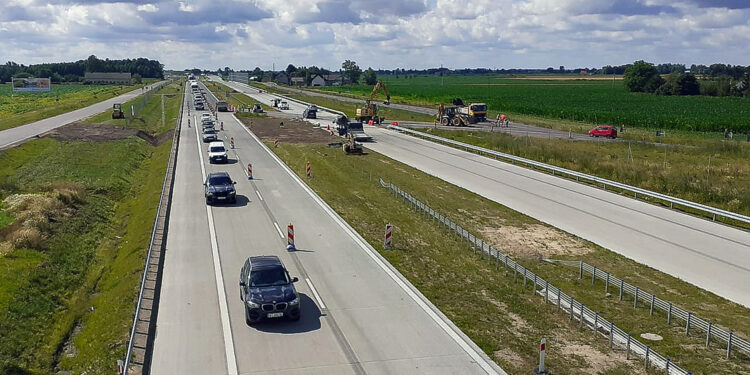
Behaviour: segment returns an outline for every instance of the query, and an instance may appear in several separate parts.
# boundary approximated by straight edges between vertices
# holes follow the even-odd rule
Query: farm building
[[[131,85],[131,73],[125,73],[85,72],[84,83],[97,84],[108,84]]]

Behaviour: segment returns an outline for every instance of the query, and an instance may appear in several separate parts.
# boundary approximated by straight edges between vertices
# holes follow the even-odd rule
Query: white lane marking
[[[311,290],[319,305],[321,309],[326,309],[326,307],[316,289],[309,278],[305,278],[306,283],[307,283]]]
[[[237,123],[287,172],[292,179],[296,181],[319,206],[337,223],[405,293],[410,296],[415,303],[440,327],[488,374],[498,374],[493,365],[467,342],[468,338],[465,339],[455,330],[446,322],[447,318],[441,318],[420,296],[400,277],[396,273],[395,269],[384,261],[368,243],[313,191],[276,155],[258,138],[235,117]],[[503,369],[498,366],[499,374],[506,374]]]
[[[238,375],[238,371],[230,322],[224,281],[218,251],[218,245],[212,213],[212,209],[210,205],[206,205],[206,210],[207,214],[211,246],[217,290],[225,350],[225,355],[227,363],[228,375]],[[201,171],[203,179],[205,182],[206,174],[202,153],[200,138],[197,127],[195,127],[195,131],[197,142],[198,154],[200,161]]]
[[[256,189],[256,193],[261,201],[263,201],[263,197],[262,197],[260,192],[257,190]]]
[[[282,239],[284,238],[284,235],[279,226],[275,221],[274,223],[273,223],[277,231]]]

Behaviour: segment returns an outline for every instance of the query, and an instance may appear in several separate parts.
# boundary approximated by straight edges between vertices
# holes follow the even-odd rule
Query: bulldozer
[[[438,113],[435,121],[442,125],[447,126],[469,126],[471,123],[469,117],[459,111],[460,107],[454,106],[449,106],[447,107],[442,104],[440,104],[438,108]]]
[[[125,118],[125,115],[122,109],[122,104],[118,103],[114,103],[116,104],[113,104],[112,115],[112,119],[120,119]]]
[[[375,97],[378,91],[382,89],[382,90],[386,96],[386,100],[382,103],[389,106],[390,102],[390,97],[385,84],[382,80],[378,80],[369,97],[365,102],[365,106],[356,109],[356,120],[367,124],[371,119],[376,124],[383,122],[385,118],[378,116],[378,109],[377,105],[373,103]]]

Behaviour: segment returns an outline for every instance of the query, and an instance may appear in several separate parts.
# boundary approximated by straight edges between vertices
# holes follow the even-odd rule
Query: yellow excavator
[[[382,90],[386,96],[386,100],[382,103],[389,106],[390,102],[390,96],[387,90],[386,86],[382,80],[378,80],[369,97],[365,102],[365,106],[356,109],[356,120],[367,124],[371,119],[375,124],[379,124],[386,118],[378,116],[378,106],[372,102],[379,90]]]
[[[118,119],[125,118],[125,114],[122,109],[122,104],[118,103],[114,103],[113,106],[112,115],[112,119]]]

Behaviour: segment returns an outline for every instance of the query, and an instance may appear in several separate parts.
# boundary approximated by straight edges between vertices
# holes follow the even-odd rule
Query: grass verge
[[[260,104],[265,112],[271,111],[276,112],[276,109],[264,103],[258,101],[227,86],[223,84],[212,81],[205,81],[203,82],[210,91],[219,99],[226,98],[226,92],[230,93],[229,103],[238,108],[245,107],[251,109],[253,105],[257,103]]]
[[[621,351],[611,352],[605,339],[580,329],[554,307],[513,281],[512,275],[504,276],[502,271],[478,257],[453,235],[386,192],[376,182],[377,175],[396,184],[503,250],[516,243],[516,259],[582,301],[636,336],[643,332],[654,332],[664,336],[663,341],[653,343],[652,347],[694,373],[729,374],[748,371],[750,366],[745,355],[724,360],[720,346],[703,347],[704,338],[686,337],[680,327],[669,327],[661,316],[648,316],[648,310],[633,310],[631,303],[604,298],[602,285],[592,287],[584,280],[578,280],[576,271],[538,262],[538,256],[549,253],[549,234],[575,242],[575,255],[558,254],[558,258],[581,259],[624,276],[632,283],[652,291],[669,300],[681,301],[682,306],[719,324],[744,332],[750,329],[747,309],[719,298],[686,283],[581,240],[478,196],[375,153],[359,157],[343,155],[340,151],[321,145],[284,144],[273,150],[302,177],[305,162],[309,160],[315,167],[315,178],[306,180],[309,185],[487,353],[512,374],[530,373],[535,366],[537,341],[542,337],[548,338],[548,366],[557,374],[601,373],[610,374],[644,373],[642,362],[626,361]],[[383,226],[388,222],[394,224],[395,251],[383,251],[382,246]],[[541,231],[544,235],[535,243],[523,242]],[[516,235],[504,238],[505,243],[498,243],[498,232]],[[473,301],[471,310],[466,308],[467,299]]]

